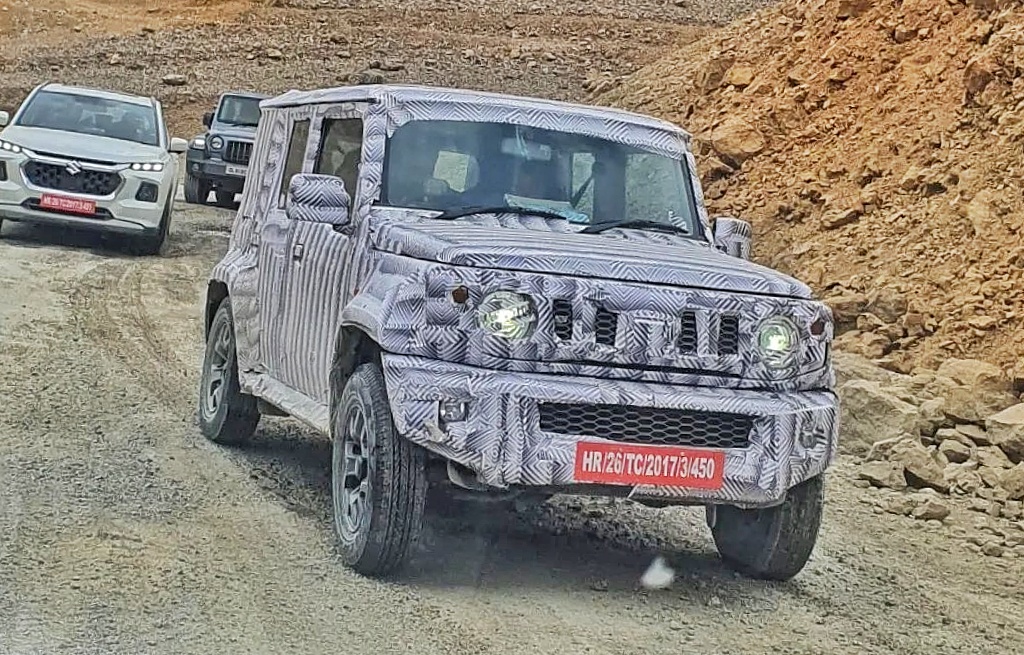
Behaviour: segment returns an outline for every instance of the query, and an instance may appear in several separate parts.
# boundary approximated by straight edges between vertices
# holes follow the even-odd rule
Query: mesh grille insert
[[[617,323],[617,315],[605,309],[598,309],[595,318],[595,339],[597,343],[609,346],[614,346],[616,341]]]
[[[745,415],[687,410],[613,405],[583,405],[552,403],[541,403],[539,407],[541,431],[576,436],[591,436],[624,443],[719,448],[744,448],[748,446],[754,418]]]
[[[726,355],[733,355],[738,353],[739,349],[739,320],[737,316],[733,315],[722,315],[720,318],[718,345],[719,354]]]
[[[693,311],[687,311],[682,314],[679,337],[677,341],[677,346],[680,352],[687,353],[696,353],[698,343],[696,315]]]
[[[571,300],[558,299],[553,301],[553,305],[552,309],[555,335],[558,339],[565,340],[571,339],[573,330],[573,309]]]
[[[119,187],[122,177],[117,173],[84,169],[73,175],[63,166],[35,161],[31,161],[25,165],[24,170],[25,175],[29,182],[38,187],[97,196],[105,196],[112,195]]]

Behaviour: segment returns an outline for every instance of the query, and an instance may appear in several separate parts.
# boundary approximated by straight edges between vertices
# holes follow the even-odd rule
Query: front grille
[[[77,174],[73,175],[66,170],[65,166],[35,161],[31,161],[24,166],[25,177],[34,186],[68,192],[97,196],[108,196],[114,194],[120,185],[121,179],[119,173],[82,169]]]
[[[225,148],[225,153],[223,158],[226,162],[235,163],[243,165],[248,165],[250,159],[253,146],[252,142],[232,141],[228,141]]]
[[[724,355],[734,355],[738,353],[739,349],[739,320],[737,316],[733,315],[721,315],[720,320],[718,343],[718,353]]]
[[[609,346],[614,346],[616,341],[617,325],[617,314],[611,312],[604,309],[598,309],[595,318],[595,339],[597,343]]]
[[[698,344],[698,336],[696,316],[695,312],[691,311],[687,311],[682,314],[680,322],[680,330],[677,342],[677,347],[680,352],[688,354],[692,354],[697,352]]]
[[[754,418],[746,415],[673,409],[611,405],[577,405],[542,402],[539,406],[540,429],[545,432],[582,437],[587,436],[634,444],[716,448],[744,448],[748,446]]]

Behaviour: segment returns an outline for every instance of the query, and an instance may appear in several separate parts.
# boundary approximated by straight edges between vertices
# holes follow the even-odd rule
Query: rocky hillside
[[[686,125],[699,139],[700,167],[713,213],[741,215],[755,223],[755,257],[804,279],[832,301],[840,324],[842,349],[863,354],[905,374],[919,364],[934,368],[950,357],[983,359],[1017,376],[1024,367],[1024,190],[1021,153],[1024,146],[1024,8],[1003,0],[786,0],[672,52],[632,76],[592,75],[587,84],[598,101],[652,113]]]

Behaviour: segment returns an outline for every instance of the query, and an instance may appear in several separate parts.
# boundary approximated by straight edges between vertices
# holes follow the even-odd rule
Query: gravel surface
[[[329,442],[286,419],[265,419],[253,446],[226,449],[204,441],[194,425],[194,410],[201,351],[201,305],[207,274],[225,249],[231,212],[179,205],[165,257],[136,259],[95,238],[5,225],[0,244],[0,508],[0,653],[462,653],[473,655],[520,653],[899,653],[1015,652],[1022,636],[1021,561],[1011,549],[1000,557],[979,557],[953,535],[1004,530],[1006,522],[957,507],[944,525],[885,513],[879,491],[861,488],[851,463],[841,458],[830,478],[822,539],[807,569],[790,584],[768,584],[739,577],[720,564],[699,510],[655,510],[618,502],[557,498],[539,508],[512,514],[485,507],[455,518],[430,512],[426,538],[407,576],[392,582],[371,581],[349,573],[338,561],[329,522]],[[169,0],[157,10],[92,1],[72,9],[57,0],[1,3],[0,105],[15,103],[27,88],[47,77],[158,93],[167,101],[178,133],[198,130],[198,118],[221,88],[254,86],[268,90],[328,83],[373,67],[389,79],[466,85],[574,99],[593,74],[623,75],[653,58],[665,44],[698,37],[706,28],[685,23],[718,21],[759,3],[592,2],[465,2],[457,4],[417,0],[401,4],[374,2],[283,3],[253,11],[243,2]],[[658,554],[678,573],[669,590],[644,591],[638,579]],[[188,75],[185,87],[165,87],[159,81],[169,72]]]

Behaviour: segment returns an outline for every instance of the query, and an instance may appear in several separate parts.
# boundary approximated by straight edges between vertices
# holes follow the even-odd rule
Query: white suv
[[[185,139],[170,139],[158,99],[50,83],[35,87],[12,117],[0,111],[0,170],[0,230],[4,220],[59,225],[127,235],[143,253],[159,254],[168,232],[178,177],[177,154],[188,150]]]

